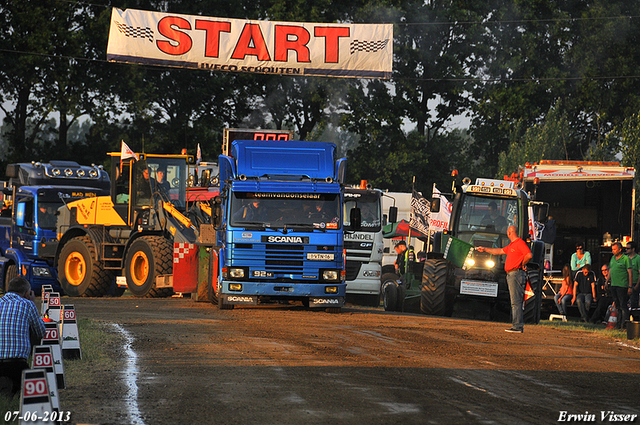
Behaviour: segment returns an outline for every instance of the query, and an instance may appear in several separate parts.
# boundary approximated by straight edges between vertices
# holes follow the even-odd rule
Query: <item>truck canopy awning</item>
[[[551,165],[544,164],[540,165],[529,166],[524,169],[524,180],[530,182],[537,178],[541,181],[578,181],[601,180],[633,180],[635,177],[635,170],[630,167],[613,166],[571,165]]]

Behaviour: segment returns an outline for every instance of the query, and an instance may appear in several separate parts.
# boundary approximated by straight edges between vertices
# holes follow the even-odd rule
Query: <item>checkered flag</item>
[[[389,41],[387,38],[386,40],[370,41],[359,40],[355,40],[351,41],[350,46],[350,51],[352,55],[356,52],[362,52],[373,53],[386,48]]]
[[[419,231],[424,235],[428,235],[429,229],[430,203],[421,194],[414,190],[412,192],[410,222],[410,227]]]
[[[115,23],[120,33],[121,33],[127,37],[140,38],[145,38],[152,42],[154,38],[154,33],[152,29],[148,27],[143,28],[141,27],[135,27],[122,23],[116,21]]]

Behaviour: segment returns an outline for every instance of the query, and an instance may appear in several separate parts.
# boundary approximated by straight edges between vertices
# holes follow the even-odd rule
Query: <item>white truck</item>
[[[380,282],[383,252],[382,228],[383,224],[382,215],[381,191],[367,187],[366,182],[357,187],[346,187],[344,195],[344,245],[346,252],[346,291],[347,301],[363,305],[378,306],[380,302]],[[357,231],[352,230],[350,220],[350,209],[358,207],[361,211],[361,228]]]

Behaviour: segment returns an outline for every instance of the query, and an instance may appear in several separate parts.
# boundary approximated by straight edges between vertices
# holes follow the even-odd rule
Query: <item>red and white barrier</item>
[[[82,357],[78,329],[77,324],[75,307],[72,305],[64,305],[61,310],[60,327],[62,355],[64,359],[81,359]]]
[[[31,368],[34,369],[42,369],[46,371],[47,381],[51,402],[52,408],[57,411],[60,411],[60,407],[58,394],[57,381],[54,369],[54,363],[52,350],[51,346],[45,345],[39,345],[33,347],[32,363]]]
[[[51,424],[51,418],[54,412],[47,382],[46,371],[42,369],[37,370],[25,369],[22,374],[22,388],[20,400],[20,424],[30,425],[39,424]]]
[[[54,371],[56,375],[58,389],[62,389],[66,388],[65,382],[63,362],[60,341],[60,335],[57,323],[55,322],[45,323],[45,334],[40,345],[49,345],[52,349],[54,364]]]

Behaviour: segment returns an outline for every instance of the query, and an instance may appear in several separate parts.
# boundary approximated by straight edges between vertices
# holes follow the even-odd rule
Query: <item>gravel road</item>
[[[71,381],[61,395],[61,408],[72,412],[73,422],[99,424],[368,424],[551,424],[571,415],[594,415],[592,423],[607,423],[604,413],[640,415],[640,347],[624,341],[615,341],[591,332],[560,330],[542,326],[527,326],[524,334],[507,334],[503,323],[385,312],[376,308],[346,306],[341,314],[307,311],[300,307],[257,307],[221,311],[211,305],[178,298],[163,299],[106,298],[100,299],[63,299],[63,303],[75,305],[78,316],[104,322],[130,342],[109,351],[121,367],[91,371],[91,385],[75,385]]]

